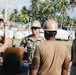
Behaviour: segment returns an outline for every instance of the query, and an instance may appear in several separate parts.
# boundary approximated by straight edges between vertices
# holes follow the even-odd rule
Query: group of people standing
[[[31,28],[32,34],[22,39],[21,44],[20,42],[20,46],[24,47],[25,49],[24,56],[26,56],[25,59],[26,57],[26,62],[31,64],[31,66],[30,75],[68,75],[69,63],[70,63],[69,52],[67,47],[63,44],[57,41],[56,40],[55,36],[56,36],[58,28],[58,24],[55,20],[51,19],[49,19],[45,21],[45,24],[43,30],[44,28],[44,37],[41,36],[40,33],[41,24],[40,23],[38,20],[33,21],[32,26],[31,24]],[[71,61],[73,62],[71,69],[71,71],[70,75],[75,75],[76,73],[75,68],[76,61],[75,56],[76,58],[75,52],[76,54],[75,47],[75,40],[73,41],[72,50],[72,54],[71,59],[72,57]],[[4,37],[6,38],[6,39],[4,43],[0,48],[0,52],[4,52],[4,51],[7,47],[11,39],[9,38]],[[8,24],[7,20],[5,23],[4,21],[4,25],[8,25]],[[2,21],[3,20],[0,20],[0,24]],[[4,19],[2,18],[0,17],[0,19]],[[73,72],[74,70],[75,72]]]

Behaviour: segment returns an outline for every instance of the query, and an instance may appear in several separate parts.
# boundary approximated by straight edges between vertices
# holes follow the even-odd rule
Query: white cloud
[[[74,9],[70,9],[68,12],[68,15],[72,18],[76,18],[76,8],[72,8]]]

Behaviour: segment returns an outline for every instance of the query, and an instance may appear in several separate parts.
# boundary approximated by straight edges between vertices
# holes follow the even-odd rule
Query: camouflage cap
[[[41,25],[39,21],[35,20],[32,24],[32,27],[40,27],[41,29]]]

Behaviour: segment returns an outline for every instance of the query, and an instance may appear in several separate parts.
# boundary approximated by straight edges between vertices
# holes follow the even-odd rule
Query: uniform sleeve
[[[35,52],[34,53],[34,57],[32,61],[32,68],[34,69],[38,69],[40,62],[40,56],[39,47],[37,45]]]
[[[27,44],[26,38],[22,39],[22,41],[20,42],[20,46],[24,47],[25,48]]]
[[[37,45],[34,53],[34,57],[38,59],[40,59],[40,49]]]

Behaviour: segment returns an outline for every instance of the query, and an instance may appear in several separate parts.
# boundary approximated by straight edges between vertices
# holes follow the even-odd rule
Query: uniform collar
[[[30,36],[32,37],[28,38],[34,41],[37,40],[36,41],[40,40],[39,41],[41,40],[41,36],[40,36],[36,39],[33,37],[33,35]]]

